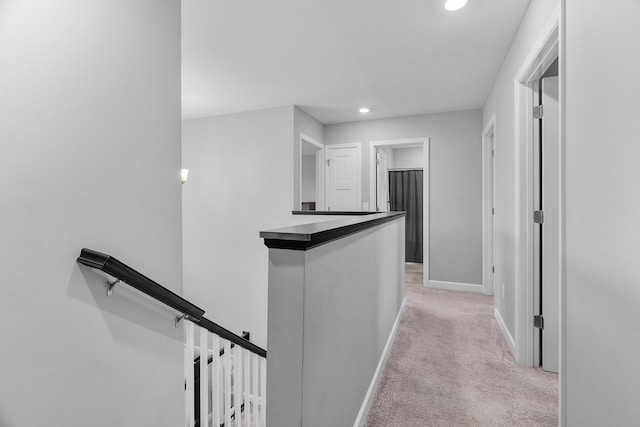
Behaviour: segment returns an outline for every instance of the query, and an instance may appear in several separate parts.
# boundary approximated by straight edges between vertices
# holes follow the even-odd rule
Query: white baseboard
[[[494,316],[497,323],[508,344],[512,354],[515,359],[516,355],[516,348],[515,341],[513,337],[510,333],[500,313],[496,307],[494,307]]]
[[[401,306],[382,353],[368,389],[358,414],[354,423],[354,427],[360,427],[364,426],[374,398],[380,380],[396,334],[402,314],[405,308],[406,302],[406,296],[402,302]]]
[[[470,292],[483,293],[483,286],[480,284],[474,284],[451,282],[433,280],[429,280],[426,287],[441,289],[459,291],[466,291]]]

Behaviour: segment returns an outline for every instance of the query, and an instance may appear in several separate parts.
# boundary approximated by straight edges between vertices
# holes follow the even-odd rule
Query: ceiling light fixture
[[[371,112],[370,111],[370,109],[366,107],[363,107],[359,109],[359,112],[364,114],[365,113]]]
[[[467,0],[447,0],[444,6],[446,10],[453,11],[463,8],[467,3]]]

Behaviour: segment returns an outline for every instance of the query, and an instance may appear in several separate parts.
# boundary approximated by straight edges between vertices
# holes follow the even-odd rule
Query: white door
[[[559,137],[559,92],[558,77],[547,77],[542,80],[542,103],[543,107],[542,130],[542,206],[543,216],[541,244],[542,248],[542,262],[541,313],[543,317],[542,342],[542,368],[547,371],[558,372],[559,366],[559,293],[560,255],[559,240],[560,202],[559,185],[560,179],[559,172],[560,168]]]
[[[387,157],[385,152],[377,148],[377,153],[376,155],[377,159],[376,164],[377,162],[376,197],[377,195],[376,204],[376,211],[385,212],[389,211],[389,191],[388,172]]]
[[[360,176],[359,159],[360,161],[360,149],[359,145],[351,145],[347,146],[327,146],[327,198],[327,210],[334,211],[360,211],[360,190],[359,186]]]

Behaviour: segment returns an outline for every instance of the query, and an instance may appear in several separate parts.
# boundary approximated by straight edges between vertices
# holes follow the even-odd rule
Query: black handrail
[[[262,357],[266,358],[267,352],[263,349],[217,324],[203,317],[205,311],[161,285],[126,265],[109,255],[89,249],[83,248],[77,262],[92,268],[100,270],[133,287],[181,313],[185,314],[188,320],[192,321],[211,332]]]
[[[209,331],[225,339],[262,357],[266,358],[267,354],[266,350],[237,335],[204,317],[199,320],[194,320],[195,322]]]
[[[119,261],[113,257],[90,249],[83,248],[77,262],[92,268],[98,269],[131,286],[159,301],[195,319],[201,319],[205,311],[154,281]]]

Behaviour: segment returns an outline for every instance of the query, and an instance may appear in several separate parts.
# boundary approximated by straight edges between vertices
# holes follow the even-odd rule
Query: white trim
[[[466,283],[452,282],[433,280],[429,280],[427,287],[432,288],[449,290],[458,291],[463,291],[479,293],[483,293],[483,286],[480,284],[472,284]]]
[[[299,133],[299,138],[298,179],[299,186],[298,202],[295,210],[302,210],[302,155],[303,157],[302,146],[303,141],[318,147],[322,154],[324,160],[324,151],[325,147],[324,144],[314,139],[303,133]],[[316,210],[324,210],[324,191],[322,191],[322,194],[316,194]],[[316,180],[319,174],[321,177],[322,190],[324,190],[324,170],[316,171]],[[320,184],[316,181],[316,188],[317,190]]]
[[[324,144],[318,141],[303,133],[300,133],[299,136],[300,141],[304,140],[305,141],[311,143],[311,144],[316,146],[321,149],[324,149]]]
[[[494,306],[494,317],[506,341],[509,346],[512,353],[515,358],[516,350],[516,346],[515,341],[513,337],[510,333],[498,309]]]
[[[361,179],[362,169],[362,146],[361,142],[354,142],[350,143],[330,144],[325,145],[325,160],[330,158],[329,150],[344,148],[357,148],[356,160],[356,164],[358,168],[356,175],[356,185],[355,183],[357,203],[359,208],[358,210],[362,210],[362,196]],[[324,174],[325,178],[325,192],[328,193],[328,186],[326,185],[328,178],[327,174]],[[330,201],[329,194],[325,194],[325,207]]]
[[[495,188],[494,190],[495,172],[492,168],[494,151],[496,145],[495,140],[496,130],[496,118],[494,113],[485,127],[482,134],[482,208],[482,226],[483,244],[482,249],[483,293],[487,295],[493,295],[495,286],[495,274],[491,268],[495,266],[494,253],[494,239],[495,231],[493,228],[493,216],[490,212],[495,205]]]
[[[540,36],[530,51],[514,79],[515,139],[514,161],[515,160],[514,174],[516,193],[514,214],[515,230],[515,325],[516,362],[526,366],[533,366],[533,344],[534,338],[533,315],[533,289],[534,285],[533,274],[533,197],[532,193],[533,171],[532,161],[533,157],[533,146],[532,111],[533,106],[531,82],[540,78],[551,63],[558,57],[559,33],[559,6],[541,32]]]
[[[560,250],[560,273],[559,284],[560,288],[559,305],[560,312],[559,323],[559,339],[560,343],[559,352],[558,423],[560,427],[566,426],[566,387],[567,383],[566,372],[566,300],[566,234],[565,185],[565,153],[565,119],[566,115],[565,104],[566,73],[565,69],[566,47],[566,0],[561,0],[559,24],[559,83],[560,119],[559,123],[560,129],[559,141],[560,145],[559,177],[560,185],[560,210],[559,214],[560,220],[559,238]]]
[[[364,425],[371,407],[380,380],[385,366],[394,340],[396,335],[400,320],[406,305],[406,296],[402,302],[401,306],[382,353],[368,389],[366,393],[361,407],[354,423],[354,426],[360,427]]]
[[[376,177],[375,156],[376,148],[382,146],[423,147],[423,286],[428,288],[429,276],[429,250],[430,246],[429,242],[430,232],[429,234],[430,218],[429,214],[430,186],[430,138],[427,137],[390,140],[370,141],[369,158],[369,205],[371,211],[375,211],[375,202],[376,197],[375,188]]]

